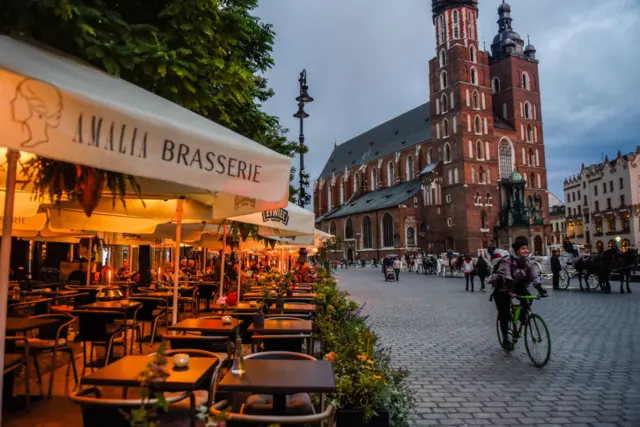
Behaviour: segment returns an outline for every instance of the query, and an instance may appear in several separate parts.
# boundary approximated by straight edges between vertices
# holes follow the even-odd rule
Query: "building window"
[[[446,33],[446,29],[445,16],[441,14],[440,19],[440,43],[444,43],[446,40],[447,35]],[[445,57],[445,61],[443,66],[446,65],[446,59]]]
[[[475,168],[473,165],[471,168],[471,182],[474,183],[476,182],[475,169]]]
[[[474,199],[474,204],[476,205],[480,205],[482,204],[481,197],[479,192],[476,192]]]
[[[373,167],[371,173],[371,191],[375,191],[377,188],[377,171],[376,167]]]
[[[485,183],[485,173],[483,168],[481,166],[479,169],[478,183],[483,184]]]
[[[477,159],[482,160],[484,160],[484,150],[482,141],[478,140],[476,144],[476,151]]]
[[[627,214],[622,217],[622,229],[621,231],[625,232],[629,232],[630,230],[630,214]]]
[[[487,213],[484,211],[482,211],[481,216],[481,229],[488,229]]]
[[[407,246],[414,246],[416,245],[415,230],[413,227],[408,227],[407,230]]]
[[[409,181],[413,179],[414,177],[414,163],[412,155],[407,157],[406,166],[406,180]]]
[[[499,179],[509,179],[513,171],[513,154],[511,145],[508,140],[502,139],[499,144],[498,150],[499,162]]]
[[[395,177],[394,166],[392,161],[389,161],[388,164],[387,182],[387,186],[390,187],[394,185],[395,183]]]
[[[439,59],[440,61],[440,66],[441,68],[447,65],[447,59],[445,50],[444,49],[440,51]]]
[[[598,194],[598,187],[594,185],[594,196],[597,196]]]
[[[454,226],[453,225],[453,223],[452,218],[448,217],[450,218],[447,218],[447,225],[450,227]]]
[[[459,19],[458,12],[454,10],[453,15],[454,35],[454,39],[458,39],[459,37]]]
[[[620,204],[621,206],[625,206],[626,205],[625,201],[625,197],[624,195],[620,195]]]
[[[532,117],[532,110],[531,105],[528,101],[524,103],[524,115],[525,119],[529,119],[529,121]]]
[[[475,39],[475,19],[472,11],[469,11],[468,15],[468,19],[469,25],[468,23],[469,31],[469,39]]]
[[[446,71],[442,71],[440,76],[440,80],[441,90],[446,88],[448,85],[448,78],[447,73]]]
[[[476,56],[476,49],[474,45],[471,45],[470,48],[470,60],[475,63],[477,59]]]
[[[386,213],[383,217],[383,222],[382,226],[383,230],[383,247],[394,247],[393,228],[393,219],[390,213]]]
[[[533,173],[530,174],[530,179],[529,181],[531,188],[536,188],[535,183],[535,177]],[[575,202],[575,199],[574,200]]]
[[[530,90],[530,82],[528,74],[525,71],[522,75],[522,87],[527,90]]]
[[[442,114],[444,114],[448,112],[448,98],[446,94],[442,94],[441,98]]]
[[[445,163],[449,163],[452,161],[451,150],[449,143],[445,143],[444,148],[444,161]]]
[[[471,82],[473,85],[477,85],[478,84],[477,71],[475,67],[471,67],[470,73],[471,77]]]
[[[490,193],[487,193],[485,197],[485,205],[488,206],[492,206],[492,197]]]
[[[494,77],[492,80],[492,91],[493,93],[497,93],[500,92],[501,88],[501,83],[499,78],[498,77]],[[506,118],[506,113],[505,116]]]
[[[533,130],[531,125],[527,125],[527,141],[529,142],[533,142]]]
[[[607,209],[610,209],[608,210],[612,209],[612,207],[611,198],[608,198],[606,199],[607,203]]]
[[[449,136],[449,123],[447,119],[444,119],[443,122],[443,137],[446,138]]]
[[[619,188],[620,190],[624,189],[624,187],[623,178],[619,178]]]
[[[427,164],[429,165],[433,162],[432,151],[430,147],[427,153]]]
[[[613,181],[610,181],[609,184],[609,191],[612,192],[614,191],[614,188]]]
[[[474,125],[475,133],[478,134],[482,134],[482,124],[481,120],[479,116],[476,116],[474,120]]]
[[[476,109],[480,109],[479,94],[477,90],[474,90],[472,97],[473,104],[473,108]]]
[[[603,183],[602,186],[603,190],[603,194],[606,194],[607,192],[607,188],[606,183]]]
[[[334,236],[337,236],[337,229],[336,224],[333,220],[330,224],[329,233]]]
[[[599,207],[599,201],[595,201],[594,204],[595,211],[599,211],[600,210]]]
[[[352,222],[350,218],[348,218],[345,223],[345,235],[344,233],[345,239],[353,239],[353,231]]]
[[[612,216],[607,218],[608,232],[615,232],[616,230],[616,221],[615,217]]]
[[[367,249],[372,248],[372,233],[371,220],[369,216],[365,216],[363,219],[363,224],[362,228],[363,232],[363,248]]]

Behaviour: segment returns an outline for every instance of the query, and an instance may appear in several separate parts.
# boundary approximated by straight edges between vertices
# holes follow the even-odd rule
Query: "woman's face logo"
[[[24,139],[21,144],[22,147],[31,148],[41,144],[49,142],[48,128],[58,128],[63,107],[62,101],[62,97],[58,89],[53,86],[43,82],[31,79],[24,79],[17,87],[15,96],[11,103],[12,111],[12,119],[17,123],[22,125]]]

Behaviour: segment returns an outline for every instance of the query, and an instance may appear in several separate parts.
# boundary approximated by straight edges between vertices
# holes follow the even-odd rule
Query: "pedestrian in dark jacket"
[[[487,262],[485,258],[481,254],[478,258],[475,265],[476,271],[481,283],[481,291],[484,292],[485,290],[485,280],[488,276],[490,271],[489,272],[489,267]]]
[[[557,250],[554,249],[552,252],[552,255],[550,259],[550,264],[552,275],[552,283],[554,291],[559,289],[559,276],[562,269],[559,258]]]

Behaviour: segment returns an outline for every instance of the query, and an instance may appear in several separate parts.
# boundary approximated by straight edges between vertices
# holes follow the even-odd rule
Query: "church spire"
[[[492,56],[492,60],[497,60],[513,54],[518,55],[523,55],[524,51],[524,42],[518,33],[513,30],[511,13],[512,9],[510,5],[503,0],[502,4],[498,8],[498,12],[499,18],[497,22],[499,27],[498,33],[494,38],[492,46],[491,44]]]

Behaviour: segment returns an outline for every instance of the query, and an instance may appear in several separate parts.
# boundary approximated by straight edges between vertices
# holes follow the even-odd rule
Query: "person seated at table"
[[[131,274],[128,261],[124,261],[120,269],[118,270],[117,275],[118,278],[123,280],[128,278]]]

